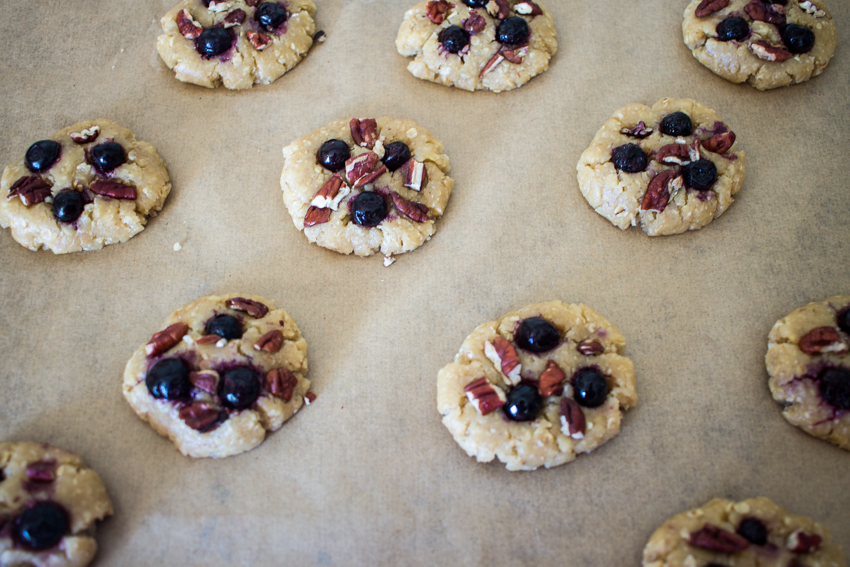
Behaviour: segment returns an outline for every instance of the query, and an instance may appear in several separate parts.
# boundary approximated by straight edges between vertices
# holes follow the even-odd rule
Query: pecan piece
[[[128,186],[119,182],[103,180],[95,180],[89,188],[92,192],[102,196],[106,196],[117,199],[127,199],[132,200],[137,198],[136,188]]]
[[[304,403],[309,406],[310,405],[314,402],[317,397],[315,393],[311,392],[307,392],[304,396]]]
[[[730,0],[702,0],[695,10],[695,16],[700,18],[708,16],[728,6]]]
[[[757,41],[749,44],[749,49],[754,55],[763,60],[771,62],[784,62],[792,57],[791,53],[787,48],[772,45],[765,41]]]
[[[702,147],[711,152],[718,154],[725,154],[732,146],[736,139],[736,135],[731,131],[717,134],[701,142]]]
[[[507,399],[501,389],[496,387],[489,382],[485,376],[472,382],[463,388],[470,402],[481,415],[485,415],[505,405]]]
[[[442,24],[446,17],[451,5],[445,0],[431,0],[426,7],[426,13],[429,19],[435,24]]]
[[[395,206],[400,212],[412,220],[419,223],[423,223],[429,221],[428,212],[428,206],[408,200],[402,197],[396,192],[392,191],[390,195]]]
[[[45,461],[38,461],[29,463],[26,467],[25,474],[29,481],[39,484],[47,484],[53,482],[55,479],[55,473],[57,466],[56,460],[47,460]]]
[[[219,375],[215,370],[201,370],[199,371],[193,371],[189,373],[189,381],[198,389],[212,394],[216,394]]]
[[[251,7],[255,7],[259,5],[262,0],[246,0],[246,4]]]
[[[278,329],[270,331],[260,337],[254,344],[254,349],[259,351],[261,350],[272,354],[277,352],[281,349],[284,339],[282,332]]]
[[[195,340],[196,344],[202,345],[203,344],[216,343],[222,338],[218,335],[214,334],[209,334],[211,335],[206,335],[199,338],[199,339]]]
[[[179,409],[179,416],[191,429],[204,433],[212,430],[228,418],[226,413],[203,402],[194,402]]]
[[[689,541],[690,545],[721,553],[734,553],[742,551],[749,547],[749,541],[742,537],[736,534],[722,529],[712,524],[706,524],[703,528],[690,534]]]
[[[376,153],[370,151],[362,154],[350,157],[345,163],[345,176],[349,183],[354,184],[360,179],[370,174],[374,170],[378,163],[379,159]]]
[[[486,6],[487,12],[493,17],[500,20],[506,19],[510,13],[510,5],[508,0],[490,0]]]
[[[419,192],[424,188],[428,181],[427,170],[424,163],[422,163],[412,158],[401,168],[404,176],[404,186]]]
[[[660,148],[656,154],[655,159],[660,162],[666,165],[688,165],[691,161],[689,147],[684,144],[669,144]]]
[[[798,0],[799,6],[807,13],[817,18],[825,17],[826,12],[820,9],[809,0],[804,0],[802,1]]]
[[[482,32],[486,26],[486,22],[484,18],[473,9],[470,9],[469,14],[469,18],[463,20],[462,25],[463,29],[472,35],[475,35]]]
[[[848,350],[848,346],[842,339],[835,327],[823,326],[811,330],[799,340],[798,346],[804,353],[812,355],[826,353],[845,354]]]
[[[758,21],[762,21],[779,26],[784,26],[786,22],[786,16],[778,10],[785,10],[782,8],[775,8],[773,4],[766,4],[761,0],[753,0],[744,7],[744,11],[754,20]]]
[[[201,34],[203,30],[202,26],[196,21],[192,17],[188,10],[184,9],[176,15],[176,22],[178,29],[182,35],[188,39],[197,39]]]
[[[484,349],[485,356],[498,368],[511,384],[516,385],[521,381],[521,363],[516,349],[511,342],[500,336],[496,336],[492,342],[485,340]]]
[[[374,182],[382,175],[388,171],[385,165],[381,165],[378,169],[359,178],[353,183],[352,188],[359,188]]]
[[[223,27],[228,28],[240,25],[245,21],[246,17],[246,13],[241,9],[237,9],[228,13],[225,17],[223,21]]]
[[[89,143],[95,140],[99,136],[100,130],[99,126],[95,125],[87,129],[84,129],[80,132],[73,132],[69,135],[73,141],[78,144],[84,144]]]
[[[292,399],[294,391],[298,384],[297,378],[288,370],[284,368],[271,369],[266,375],[264,383],[265,389],[272,395],[288,402]]]
[[[663,212],[670,200],[671,194],[668,188],[670,182],[679,175],[676,171],[670,170],[665,170],[656,175],[650,182],[641,204],[641,210],[651,210]]]
[[[322,209],[327,208],[333,210],[337,210],[340,202],[350,193],[350,189],[343,184],[343,180],[338,174],[334,174],[328,181],[316,194],[310,204],[312,208]]]
[[[524,0],[516,4],[515,11],[519,14],[532,17],[544,14],[539,5],[529,0]]]
[[[523,61],[523,57],[527,51],[527,47],[523,47],[516,49],[502,49],[501,53],[505,60],[515,64],[521,64]]]
[[[248,31],[247,36],[249,40],[253,46],[257,51],[261,51],[267,48],[272,42],[271,37],[266,34],[262,32]]]
[[[310,205],[305,215],[304,222],[304,227],[309,227],[321,224],[328,223],[332,210],[329,208],[318,208]]]
[[[36,175],[25,176],[18,179],[11,187],[6,199],[9,200],[18,195],[26,207],[43,202],[52,195],[51,185]]]
[[[599,342],[593,339],[587,339],[577,344],[577,349],[582,355],[589,356],[594,356],[603,353],[605,349],[603,345]]]
[[[239,297],[227,299],[225,303],[226,307],[236,310],[244,312],[254,318],[260,318],[265,316],[269,310],[267,306],[259,302],[244,298]]]
[[[822,539],[820,535],[806,533],[798,529],[789,536],[786,541],[786,546],[790,551],[798,553],[810,553],[816,551],[821,547]]]
[[[500,52],[496,52],[491,58],[485,65],[482,69],[479,74],[479,78],[483,78],[487,74],[493,69],[501,63],[504,59]]]
[[[625,127],[620,130],[620,133],[625,135],[642,139],[651,135],[655,130],[651,128],[648,128],[644,122],[640,121],[636,126],[630,129]]]
[[[356,145],[372,150],[378,138],[377,123],[375,119],[359,119],[355,118],[350,121],[349,125],[352,137]]]
[[[566,375],[555,361],[549,360],[546,367],[540,376],[538,384],[538,390],[543,397],[555,395],[561,395],[563,392],[563,383],[566,379]]]
[[[586,430],[586,419],[580,406],[575,400],[566,397],[561,399],[561,416],[562,432],[575,439],[579,439],[583,438]]]
[[[146,345],[145,349],[147,356],[151,357],[156,356],[168,350],[180,342],[189,329],[188,324],[181,322],[177,322],[154,334]]]

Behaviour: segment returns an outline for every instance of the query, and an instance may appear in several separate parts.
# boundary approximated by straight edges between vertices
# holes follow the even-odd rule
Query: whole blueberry
[[[25,163],[28,169],[33,172],[40,172],[48,170],[57,160],[60,153],[61,147],[58,142],[51,140],[41,140],[31,145],[28,149],[25,155]]]
[[[227,341],[241,338],[243,333],[242,326],[239,320],[231,315],[224,314],[220,314],[214,316],[207,321],[205,325],[205,334],[210,335],[217,335]]]
[[[663,118],[660,125],[660,129],[662,133],[672,136],[686,136],[691,134],[693,130],[693,126],[691,118],[686,113],[678,111],[668,115]]]
[[[683,171],[684,180],[687,187],[700,191],[708,190],[713,185],[717,178],[717,169],[712,161],[701,159],[686,165]]]
[[[782,41],[791,53],[805,53],[811,50],[814,46],[815,38],[813,31],[806,27],[795,24],[788,24],[781,29],[781,33]]]
[[[234,38],[232,34],[227,30],[221,27],[212,27],[204,30],[196,40],[195,46],[196,50],[203,56],[210,58],[220,55],[228,50],[232,46]]]
[[[515,341],[520,348],[527,351],[537,353],[542,353],[554,349],[560,342],[561,337],[557,328],[551,323],[543,317],[530,317],[521,322],[515,334]]]
[[[438,36],[438,40],[449,53],[457,53],[466,47],[470,43],[469,33],[460,26],[452,25],[442,30]]]
[[[69,531],[69,521],[67,512],[60,506],[52,502],[38,502],[32,506],[24,509],[15,521],[13,529],[16,540],[28,547],[35,550],[46,550],[58,544]]]
[[[526,383],[521,383],[507,394],[507,401],[503,408],[504,412],[508,418],[514,421],[529,421],[534,420],[542,406],[543,401],[536,386]]]
[[[121,144],[114,142],[107,142],[92,146],[90,154],[93,165],[99,170],[103,172],[108,172],[113,170],[126,162],[127,158],[126,152]]]
[[[390,172],[394,172],[411,159],[411,153],[409,147],[403,142],[397,141],[386,145],[385,148],[385,154],[382,160],[384,164]]]
[[[288,15],[287,10],[279,4],[272,2],[265,2],[258,7],[255,13],[255,19],[268,30],[273,30],[279,27],[286,19]]]
[[[344,141],[337,139],[332,139],[323,143],[317,154],[317,159],[320,165],[326,169],[333,172],[339,171],[345,167],[345,162],[350,158],[350,148]]]
[[[609,392],[606,378],[603,374],[596,370],[591,368],[585,368],[578,371],[573,380],[573,384],[575,391],[575,400],[581,405],[587,407],[598,407],[604,402]]]
[[[497,29],[496,38],[501,44],[514,45],[521,44],[527,40],[529,35],[529,28],[525,19],[519,16],[515,16],[506,19],[499,24]]]
[[[743,537],[753,544],[759,546],[764,546],[767,542],[767,528],[761,521],[755,518],[746,518],[741,521],[737,530],[738,535]]]
[[[846,307],[837,314],[837,324],[840,329],[846,333],[850,334],[850,306]]]
[[[478,8],[486,6],[490,0],[463,0],[463,3],[469,7],[474,8]]]
[[[648,159],[646,154],[638,144],[631,143],[614,148],[612,152],[612,161],[616,169],[629,173],[636,173],[644,171],[648,164]]]
[[[222,374],[218,389],[218,393],[222,400],[224,406],[233,409],[244,409],[253,405],[256,400],[259,396],[261,389],[260,381],[255,371],[247,367],[235,367]]]
[[[726,42],[734,40],[743,40],[749,33],[749,25],[743,18],[737,17],[727,17],[717,25],[716,30],[718,40]]]
[[[842,367],[826,369],[819,376],[819,388],[821,396],[825,401],[837,409],[846,410],[850,409],[850,370]]]
[[[192,387],[189,377],[189,368],[183,360],[178,358],[169,358],[158,361],[148,372],[145,381],[148,390],[153,397],[158,399],[175,400],[189,398]]]
[[[79,192],[70,190],[60,192],[54,196],[52,206],[53,212],[56,219],[62,222],[71,223],[77,220],[81,214],[85,206],[82,196]]]
[[[363,192],[356,196],[352,203],[352,209],[355,223],[361,226],[368,227],[375,227],[387,217],[388,209],[385,200],[381,195],[373,192]]]

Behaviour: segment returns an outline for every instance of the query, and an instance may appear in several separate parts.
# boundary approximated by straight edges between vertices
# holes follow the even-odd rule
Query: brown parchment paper
[[[393,46],[398,26],[413,0],[318,0],[317,24],[328,36],[297,68],[272,85],[238,93],[179,84],[154,52],[161,19],[173,0],[3,0],[0,22],[0,165],[16,162],[31,143],[79,120],[102,116],[119,122],[156,147],[169,166],[174,188],[161,214],[131,241],[95,252],[59,256],[28,251],[0,233],[0,441],[45,441],[76,452],[101,474],[115,502],[115,515],[99,528],[97,566],[336,565],[563,565],[593,567],[638,564],[646,539],[666,518],[716,497],[768,496],[786,508],[825,522],[845,551],[850,551],[850,454],[788,426],[769,394],[763,360],[769,330],[777,319],[808,302],[850,292],[850,252],[848,167],[850,2],[829,0],[840,36],[836,55],[823,75],[805,84],[766,92],[727,83],[700,65],[683,45],[680,26],[686,0],[548,0],[559,32],[559,50],[548,71],[517,91],[500,94],[463,92],[416,80]],[[556,469],[510,474],[500,464],[479,465],[457,446],[435,412],[436,375],[477,325],[523,305],[556,298],[590,305],[622,329],[637,371],[639,405],[627,414],[620,435],[595,453]],[[218,460],[189,460],[135,416],[120,394],[125,362],[173,310],[202,295],[233,291],[267,296],[293,315],[309,344],[309,375],[318,399],[249,454]],[[384,115],[414,118],[446,143],[456,187],[434,239],[385,269],[379,258],[344,257],[309,244],[287,215],[279,186],[283,145],[335,119]],[[663,96],[691,97],[716,109],[732,127],[747,155],[747,182],[726,215],[696,233],[650,239],[636,229],[623,233],[589,208],[577,188],[575,164],[599,127],[619,107],[634,100],[651,104]]]

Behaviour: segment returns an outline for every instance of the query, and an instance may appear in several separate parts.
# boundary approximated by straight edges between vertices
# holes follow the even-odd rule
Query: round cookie
[[[480,462],[489,462],[496,458],[506,464],[508,470],[533,470],[541,466],[552,467],[572,461],[580,453],[588,453],[618,434],[623,411],[637,404],[633,363],[621,354],[626,342],[620,331],[588,307],[553,301],[529,306],[479,326],[465,340],[454,361],[440,370],[437,381],[437,406],[444,424],[461,447]]]
[[[89,564],[98,550],[94,534],[95,522],[113,514],[112,503],[98,474],[85,466],[78,455],[44,444],[21,442],[17,443],[0,443],[0,565],[7,567],[81,567]]]
[[[295,323],[285,311],[262,297],[229,294],[198,299],[172,313],[151,340],[136,351],[126,365],[123,388],[124,396],[138,415],[163,436],[167,436],[184,455],[192,457],[225,457],[249,450],[260,444],[268,431],[276,431],[306,403],[310,403],[315,396],[309,390],[310,382],[304,376],[307,371],[307,345]]]
[[[776,323],[769,334],[766,365],[769,376],[769,387],[774,399],[784,405],[783,414],[786,420],[814,436],[831,442],[846,450],[850,449],[850,296],[833,296],[821,302],[811,303],[794,311]]]
[[[436,233],[436,220],[442,216],[453,187],[453,181],[448,175],[450,166],[442,144],[426,129],[412,121],[386,118],[340,120],[300,138],[283,148],[284,162],[281,180],[284,201],[297,229],[303,231],[309,241],[344,254],[367,256],[381,252],[386,266],[394,262],[393,255],[414,250]]]
[[[459,0],[450,3],[446,0],[423,1],[406,12],[396,40],[397,50],[402,56],[415,58],[408,64],[408,70],[418,78],[470,91],[485,90],[500,92],[518,88],[549,67],[549,60],[557,50],[557,39],[552,15],[542,3],[522,0]]]
[[[35,142],[18,162],[4,169],[0,185],[0,227],[11,228],[13,239],[33,251],[43,248],[58,254],[83,250],[95,250],[107,245],[125,241],[143,230],[148,216],[156,216],[172,188],[166,166],[152,145],[137,139],[131,131],[109,120],[97,119],[77,123],[56,133],[52,139]]]
[[[825,527],[805,517],[791,514],[767,498],[761,497],[737,502],[717,498],[702,506],[674,516],[653,533],[643,552],[643,567],[720,567],[726,565],[742,567],[847,567],[841,548],[831,542],[831,535]]]
[[[632,103],[620,109],[603,125],[581,157],[577,166],[577,174],[580,190],[593,209],[622,230],[639,225],[650,236],[675,234],[700,229],[722,214],[731,204],[745,177],[745,153],[735,142],[736,136],[713,110],[690,99],[663,98],[651,108],[642,104]]]
[[[264,2],[256,0],[183,0],[161,19],[164,32],[157,40],[157,51],[167,66],[175,71],[178,80],[210,88],[223,84],[228,89],[247,89],[256,84],[270,84],[299,63],[311,47],[316,28],[312,17],[316,10],[313,0],[282,0],[278,2]]]
[[[764,90],[802,82],[822,73],[834,53],[836,45],[836,27],[823,0],[786,0],[772,3],[761,0],[692,0],[684,12],[683,30],[684,42],[698,61],[718,75],[734,83],[748,82],[757,89]]]

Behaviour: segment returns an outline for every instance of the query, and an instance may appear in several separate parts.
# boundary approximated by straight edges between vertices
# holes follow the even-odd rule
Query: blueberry
[[[279,4],[272,2],[265,2],[258,7],[255,14],[255,19],[268,30],[273,30],[279,27],[284,23],[288,16],[286,9]]]
[[[713,162],[707,160],[701,159],[686,165],[683,171],[684,179],[686,185],[691,188],[700,191],[704,191],[709,189],[713,185],[717,178],[717,169]]]
[[[145,381],[148,390],[154,398],[170,400],[187,399],[190,395],[192,385],[189,379],[189,368],[183,360],[178,358],[161,359],[148,371]]]
[[[846,333],[850,334],[850,305],[839,312],[837,316],[837,324],[840,329]]]
[[[585,368],[578,371],[573,380],[576,402],[583,406],[592,408],[600,406],[606,400],[608,393],[608,388],[605,376],[595,369],[589,368]]]
[[[339,171],[345,167],[345,162],[350,158],[350,151],[349,147],[344,141],[337,139],[331,139],[322,144],[317,155],[317,159],[320,165],[326,169],[333,172]]]
[[[693,130],[693,124],[691,119],[685,112],[675,112],[664,117],[661,122],[660,129],[662,133],[672,136],[687,136],[691,134]]]
[[[764,546],[767,542],[767,529],[761,521],[755,518],[746,518],[741,521],[737,530],[737,534],[743,537],[753,544],[759,546]]]
[[[228,340],[238,339],[242,337],[243,332],[241,323],[238,319],[230,315],[224,314],[220,314],[214,316],[207,321],[205,325],[205,334],[210,335],[217,335],[222,338]]]
[[[781,29],[781,33],[782,41],[791,53],[805,53],[809,51],[813,48],[815,39],[814,33],[809,28],[795,24],[788,24]]]
[[[251,368],[245,367],[236,367],[227,371],[222,375],[218,389],[218,393],[226,407],[233,409],[244,409],[253,405],[256,400],[259,396],[261,389],[261,385],[256,373]]]
[[[507,403],[503,406],[503,410],[507,417],[514,421],[530,421],[535,419],[537,414],[542,407],[543,401],[536,386],[526,383],[521,383],[507,394]]]
[[[103,172],[108,172],[113,170],[126,162],[127,158],[126,152],[122,146],[115,142],[105,142],[92,147],[90,153],[93,165],[99,170]]]
[[[744,18],[736,17],[728,17],[720,22],[716,27],[717,39],[725,42],[735,40],[743,40],[749,33],[749,26]]]
[[[370,227],[376,226],[387,217],[388,211],[386,203],[381,195],[373,192],[363,192],[356,196],[352,203],[352,209],[355,223],[361,226]]]
[[[70,190],[60,192],[54,196],[52,206],[54,215],[56,219],[62,222],[71,223],[77,220],[81,214],[84,208],[84,204],[82,196],[79,192]]]
[[[397,141],[386,145],[385,148],[385,154],[382,160],[384,164],[390,172],[394,172],[411,159],[411,153],[409,147],[403,142]]]
[[[51,140],[41,140],[31,145],[28,149],[25,155],[25,165],[33,172],[40,172],[48,170],[57,160],[60,153],[61,147],[58,142]]]
[[[529,28],[526,20],[519,16],[515,16],[506,19],[499,24],[497,29],[496,38],[501,44],[514,45],[521,44],[527,40],[529,35]]]
[[[542,353],[554,349],[560,342],[560,333],[554,325],[542,317],[531,317],[522,321],[515,334],[515,340],[518,346],[524,350],[536,353]]]
[[[234,39],[232,34],[227,30],[221,27],[212,27],[204,30],[196,40],[195,49],[203,56],[209,58],[220,55],[231,48]]]
[[[624,171],[628,173],[637,173],[645,170],[648,164],[648,159],[646,153],[636,144],[631,143],[614,148],[612,152],[612,161],[616,169]]]
[[[463,0],[463,3],[469,7],[474,8],[478,8],[486,6],[490,0]]]
[[[65,535],[69,533],[69,521],[67,512],[60,505],[50,502],[39,502],[28,508],[25,508],[15,521],[14,526],[15,538],[24,545],[32,549],[41,551],[53,547],[59,543]]]
[[[842,367],[826,369],[819,376],[820,383],[819,388],[821,396],[825,401],[834,407],[841,410],[846,410],[850,409],[850,370]]]
[[[457,53],[466,47],[470,41],[468,32],[459,26],[453,25],[442,30],[439,35],[438,39],[445,49],[451,53]]]

